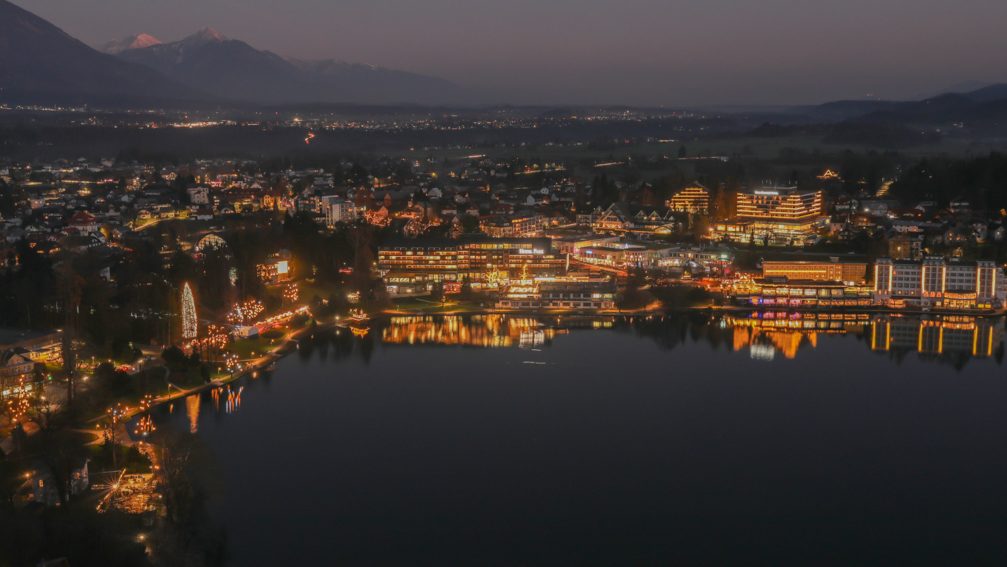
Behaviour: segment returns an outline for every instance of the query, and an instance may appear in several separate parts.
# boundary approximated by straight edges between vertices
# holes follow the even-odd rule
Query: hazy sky
[[[1007,0],[13,0],[93,46],[142,31],[169,42],[204,27],[213,27],[226,35],[284,55],[306,58],[333,58],[437,75],[485,92],[497,101],[520,103],[615,103],[661,105],[807,103],[872,94],[883,98],[912,97],[968,81],[1007,81]]]

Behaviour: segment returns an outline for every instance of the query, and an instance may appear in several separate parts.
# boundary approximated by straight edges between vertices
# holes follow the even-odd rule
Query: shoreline
[[[770,306],[714,305],[688,307],[630,310],[597,311],[585,310],[503,310],[490,308],[482,309],[465,309],[454,311],[431,312],[388,309],[381,312],[379,316],[384,317],[500,315],[603,317],[666,314],[677,314],[695,312],[761,312],[820,313],[860,313],[902,315],[930,315],[953,316],[994,317],[1007,315],[1007,310],[981,310],[913,309],[894,309],[882,307],[818,307],[780,306],[775,308]]]
[[[392,309],[386,309],[373,316],[369,321],[394,317],[434,317],[490,315],[537,316],[560,316],[590,318],[623,317],[695,313],[723,313],[727,314],[780,312],[809,314],[820,313],[846,313],[880,315],[916,315],[961,316],[988,318],[1004,316],[1006,311],[929,310],[915,309],[889,309],[881,307],[846,307],[842,308],[788,307],[774,308],[736,305],[716,306],[709,305],[692,307],[602,311],[550,310],[504,310],[491,308],[438,312],[416,312]],[[295,349],[292,345],[307,332],[330,330],[339,326],[336,322],[321,323],[313,318],[314,325],[301,328],[289,334],[282,343],[266,354],[249,363],[247,367],[226,377],[216,378],[204,384],[154,398],[148,409],[177,401],[213,388],[222,387],[252,375],[283,359]],[[121,423],[130,444],[137,442],[125,426],[144,410],[132,407]],[[88,425],[104,420],[104,414],[85,421]],[[100,438],[87,444],[100,442]],[[92,432],[85,428],[78,430]]]

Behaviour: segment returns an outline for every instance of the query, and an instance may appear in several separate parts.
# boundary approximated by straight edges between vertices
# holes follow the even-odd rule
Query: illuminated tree
[[[6,400],[5,409],[10,422],[15,425],[23,423],[28,413],[32,406],[32,389],[28,384],[26,377],[23,375],[19,378],[17,386]]]
[[[264,306],[260,301],[250,298],[243,302],[235,303],[227,314],[225,319],[232,324],[245,324],[253,322],[264,310]]]
[[[184,286],[182,294],[182,338],[188,340],[195,339],[198,334],[198,322],[194,299],[190,286],[187,282]]]

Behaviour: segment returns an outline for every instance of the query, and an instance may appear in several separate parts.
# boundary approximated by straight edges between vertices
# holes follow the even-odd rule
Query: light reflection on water
[[[395,316],[380,324],[380,343],[392,346],[462,346],[484,348],[516,348],[537,350],[550,347],[559,335],[596,330],[612,330],[635,333],[642,338],[650,338],[670,349],[681,343],[683,336],[692,335],[695,341],[705,340],[713,346],[728,345],[731,352],[748,354],[751,359],[760,361],[795,360],[804,352],[816,349],[823,337],[854,336],[866,351],[890,354],[898,360],[908,354],[914,354],[924,362],[948,362],[960,369],[970,359],[995,358],[999,364],[1004,356],[1004,318],[998,317],[943,316],[935,315],[924,317],[892,314],[767,312],[763,311],[692,317],[657,315],[623,318],[570,318],[493,315],[452,316]],[[240,410],[245,386],[241,381],[187,396],[185,400],[185,411],[189,433],[198,433],[202,397],[208,396],[216,415],[228,415]],[[297,353],[302,359],[327,354],[330,341],[338,344],[343,355],[355,352],[368,361],[372,353],[374,337],[336,333],[319,333],[313,339],[304,341]]]
[[[186,412],[172,416],[175,427],[198,434],[221,460],[228,487],[216,512],[224,519],[237,565],[278,564],[324,554],[335,562],[409,563],[461,554],[446,563],[541,563],[543,550],[527,544],[543,533],[555,534],[553,563],[611,563],[643,549],[656,564],[747,560],[800,532],[812,543],[850,541],[874,551],[878,529],[955,533],[977,508],[1001,510],[1007,496],[1000,486],[1007,460],[995,443],[1007,423],[1000,408],[1007,389],[993,369],[1003,358],[1003,318],[822,313],[734,312],[621,318],[492,316],[399,317],[372,322],[368,336],[318,331],[270,373],[186,398]],[[695,544],[722,528],[734,546]],[[921,518],[940,518],[939,525],[920,526]],[[897,553],[911,548],[892,543]]]

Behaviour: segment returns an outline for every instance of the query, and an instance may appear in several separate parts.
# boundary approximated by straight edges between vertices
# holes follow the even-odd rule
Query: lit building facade
[[[555,276],[564,273],[567,267],[566,257],[554,252],[549,239],[491,239],[468,241],[446,241],[442,243],[408,243],[379,247],[377,263],[379,271],[384,278],[389,291],[394,296],[399,288],[408,289],[436,282],[469,282],[476,288],[496,288],[515,277]]]
[[[355,222],[359,217],[359,213],[357,208],[352,201],[334,196],[326,196],[321,198],[321,205],[325,216],[325,220],[327,227],[332,228],[339,224],[344,223]]]
[[[545,310],[610,310],[615,308],[615,287],[613,282],[542,282],[522,281],[509,286],[495,306],[500,309]]]
[[[274,255],[268,262],[256,265],[256,272],[261,282],[271,285],[286,282],[291,280],[293,276],[289,253],[284,252]]]
[[[724,240],[738,243],[774,246],[802,246],[810,244],[817,240],[817,232],[827,225],[828,217],[823,214],[823,194],[821,190],[809,191],[800,191],[792,187],[765,187],[737,194],[736,218],[732,221],[716,223],[711,227],[709,237],[715,240]]]
[[[874,305],[874,296],[872,288],[866,284],[849,284],[841,282],[806,281],[791,281],[772,278],[774,279],[757,279],[745,285],[744,289],[738,290],[735,297],[739,304],[763,307],[808,308],[833,307],[868,307]]]
[[[763,261],[762,272],[763,278],[785,278],[789,280],[839,282],[848,282],[856,284],[862,284],[866,282],[867,272],[867,262],[844,262],[837,258],[824,261],[807,261],[767,260]]]
[[[541,236],[545,227],[545,218],[537,213],[527,215],[519,215],[511,218],[495,217],[480,222],[480,230],[492,238],[508,238]]]
[[[667,201],[666,205],[671,211],[705,215],[709,213],[710,197],[708,189],[706,187],[697,184],[683,189],[675,194]]]
[[[1002,269],[992,261],[962,262],[950,262],[942,258],[927,258],[919,262],[901,261],[880,258],[875,264],[873,289],[876,303],[891,307],[916,307],[950,309],[997,309],[1003,307],[1007,292]]]

